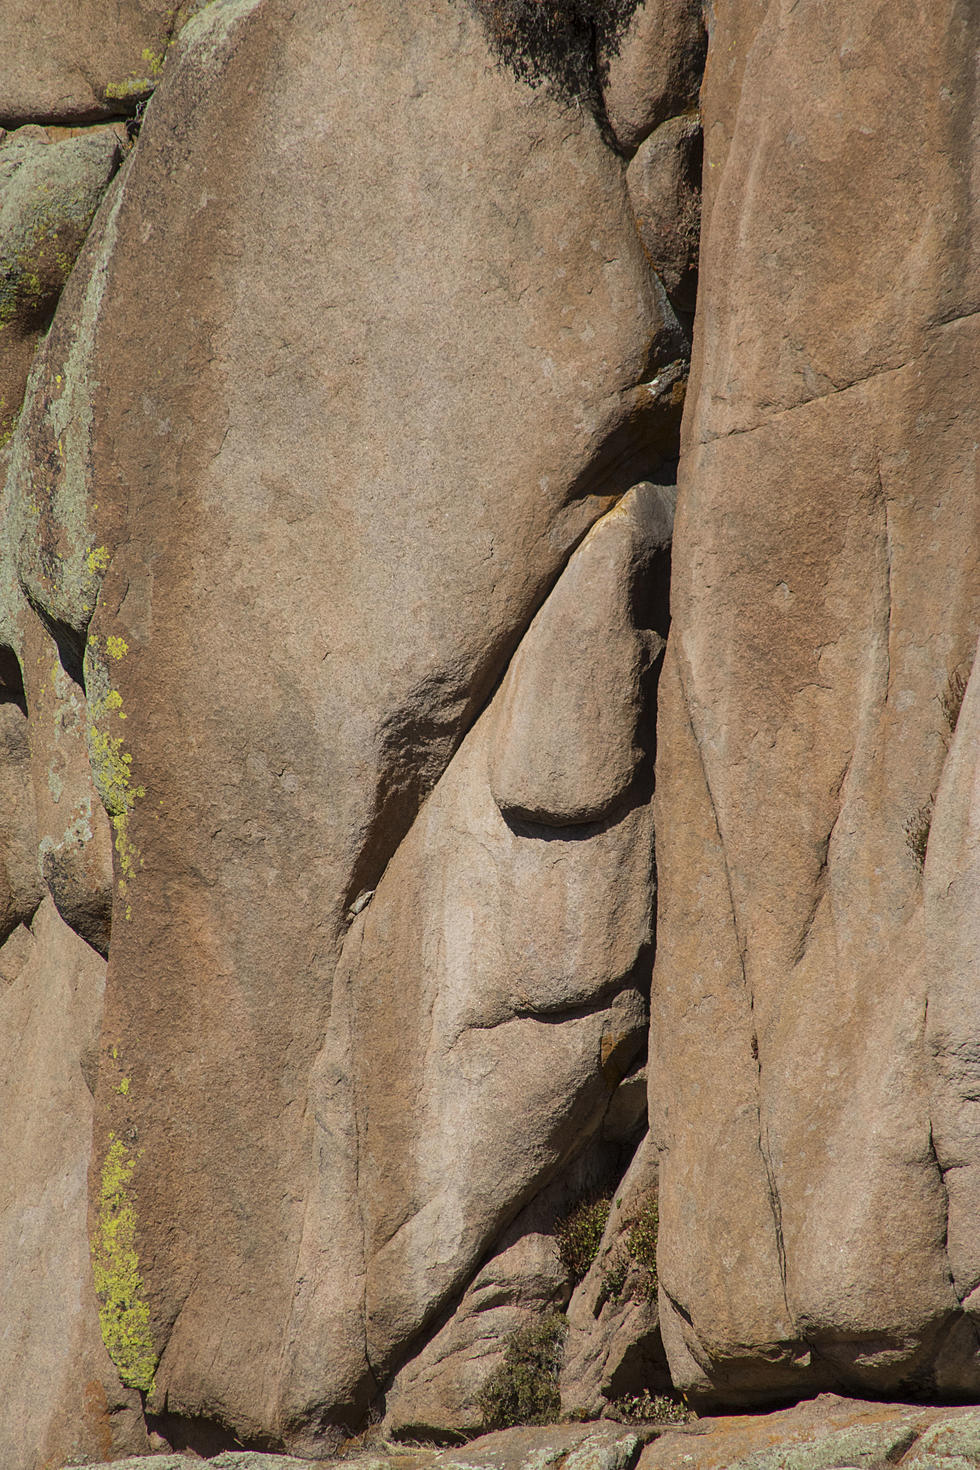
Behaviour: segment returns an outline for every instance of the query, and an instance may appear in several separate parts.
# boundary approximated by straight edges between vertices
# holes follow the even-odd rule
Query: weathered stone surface
[[[29,368],[39,336],[47,328],[62,289],[121,154],[120,139],[112,128],[91,128],[66,137],[38,126],[24,126],[0,139],[0,447],[9,440],[22,401]]]
[[[903,1465],[918,1470],[969,1470],[980,1463],[980,1415],[974,1411],[948,1418],[943,1417],[924,1432],[902,1462]]]
[[[30,780],[30,754],[26,716],[23,708],[20,680],[11,655],[0,662],[0,678],[5,672],[9,678],[0,686],[0,810],[3,816],[0,831],[0,955],[4,942],[19,925],[29,924],[43,897],[43,885],[38,873],[36,820]]]
[[[610,60],[604,90],[606,113],[622,149],[631,154],[659,124],[696,106],[705,60],[705,33],[700,0],[647,0],[637,8],[629,28]]]
[[[388,1375],[413,1339],[463,1286],[484,1252],[524,1203],[565,1165],[600,1125],[611,1094],[644,1043],[652,852],[649,762],[628,785],[616,781],[590,826],[569,828],[564,810],[548,817],[552,770],[545,762],[538,795],[533,788],[538,731],[514,724],[510,677],[549,689],[548,681],[520,651],[493,701],[471,730],[347,935],[337,975],[327,1042],[317,1062],[312,1096],[318,1185],[309,1205],[298,1273],[304,1282],[289,1329],[297,1364],[290,1387],[293,1418],[300,1424],[314,1393],[359,1403]],[[598,523],[575,554],[528,636],[546,661],[569,669],[580,652],[581,623],[550,615],[569,606],[564,583],[579,589],[594,568],[618,567],[617,577],[595,578],[596,609],[607,603],[609,626],[625,639],[629,606],[634,646],[656,639],[656,602],[627,595],[661,553],[667,526],[660,489],[640,484]],[[508,744],[540,819],[535,823],[505,820],[493,796],[494,756]],[[650,739],[637,701],[614,704],[613,734],[625,751]],[[597,761],[593,706],[582,700],[562,735]],[[359,1322],[366,1323],[362,1360],[341,1358],[336,1342],[354,1343]],[[637,656],[630,672],[638,681],[646,661]]]
[[[47,780],[53,731],[86,743],[94,785],[111,820],[115,878],[105,1029],[117,1053],[100,1075],[92,1188],[111,1155],[126,1178],[144,1294],[120,1310],[119,1331],[145,1321],[126,1380],[147,1392],[150,1410],[217,1419],[243,1437],[316,1442],[334,1421],[354,1423],[387,1374],[527,1201],[601,1123],[610,1092],[642,1043],[647,1008],[637,962],[649,936],[650,835],[647,795],[635,785],[595,826],[546,840],[508,827],[488,791],[486,768],[493,720],[484,718],[407,840],[399,844],[578,541],[604,510],[673,451],[679,395],[643,386],[683,345],[637,241],[619,164],[588,115],[495,69],[468,8],[441,2],[413,15],[373,3],[333,10],[284,0],[233,0],[207,7],[182,30],[129,161],[85,246],[44,344],[12,448],[5,527],[7,639],[26,657],[18,584],[57,643],[56,708],[34,684],[37,789]],[[104,827],[77,828],[87,796],[80,764],[65,764],[63,810],[42,812],[48,878],[64,910],[94,944],[104,944]],[[350,907],[375,887],[378,894],[348,934],[331,1014],[331,983]],[[444,869],[449,819],[469,829],[469,851]],[[485,938],[466,934],[469,903],[496,917]],[[508,1146],[478,1158],[478,1142],[494,1119]],[[343,1130],[361,1129],[362,1177]]]
[[[501,1364],[507,1338],[550,1307],[563,1305],[565,1274],[556,1257],[553,1234],[546,1229],[534,1230],[524,1216],[541,1211],[537,1199],[515,1220],[489,1261],[478,1270],[450,1317],[408,1361],[385,1394],[385,1428],[400,1438],[427,1437],[477,1430],[482,1424],[479,1394],[492,1372]]]
[[[482,1437],[460,1449],[438,1451],[430,1447],[408,1448],[380,1440],[376,1446],[348,1454],[342,1459],[315,1462],[332,1467],[348,1466],[353,1470],[544,1470],[567,1464],[571,1470],[630,1470],[651,1430],[648,1425],[627,1429],[620,1425],[577,1424],[509,1429]],[[228,1451],[207,1460],[214,1470],[304,1470],[314,1462],[289,1456]],[[113,1463],[112,1470],[192,1470],[201,1460],[178,1454],[155,1457],[134,1457]],[[111,1470],[106,1464],[91,1470]]]
[[[976,1235],[977,1207],[980,1202],[980,1155],[975,1081],[980,1033],[976,985],[980,945],[980,681],[976,659],[957,714],[955,705],[967,671],[955,669],[946,691],[949,752],[943,767],[929,826],[924,875],[924,913],[926,969],[930,982],[925,1041],[933,1061],[931,1107],[934,1145],[942,1168],[947,1199],[947,1254],[956,1292],[963,1303],[965,1318],[955,1339],[951,1339],[938,1362],[937,1379],[942,1390],[955,1393],[970,1387],[975,1369],[974,1325],[979,1305],[976,1289],[980,1281],[980,1244]]]
[[[627,169],[627,183],[643,246],[676,307],[685,312],[693,312],[696,298],[701,199],[702,145],[700,118],[695,112],[667,119],[642,144]]]
[[[976,1417],[969,1409],[945,1409],[897,1404],[877,1404],[825,1394],[794,1407],[770,1413],[702,1419],[679,1429],[669,1428],[644,1450],[639,1463],[643,1470],[755,1470],[821,1470],[890,1464],[930,1466],[946,1470],[940,1459],[919,1459],[920,1447],[937,1435],[937,1447],[943,1442],[941,1426],[948,1425],[951,1439],[963,1444]],[[955,1469],[964,1470],[980,1462],[975,1457]],[[964,1425],[964,1436],[959,1435],[958,1425]]]
[[[286,1455],[247,1451],[227,1451],[209,1458],[207,1462],[214,1470],[310,1470],[315,1462]],[[198,1470],[202,1462],[198,1455],[170,1454],[163,1453],[150,1456],[138,1455],[90,1466],[90,1470]]]
[[[650,1431],[615,1424],[570,1424],[505,1430],[484,1436],[461,1450],[444,1450],[436,1457],[433,1470],[506,1470],[543,1470],[559,1464],[573,1470],[628,1470],[635,1464],[642,1446]]]
[[[566,1274],[555,1251],[554,1232],[555,1208],[546,1191],[531,1202],[511,1224],[473,1278],[449,1317],[396,1375],[385,1395],[385,1429],[401,1438],[479,1429],[483,1419],[478,1397],[489,1376],[502,1361],[507,1337],[548,1309],[563,1306],[566,1296]]]
[[[469,5],[218,0],[185,26],[164,70],[156,36],[184,18],[135,8],[73,79],[61,41],[87,13],[37,12],[47,71],[21,114],[18,46],[6,54],[7,118],[130,112],[160,79],[137,144],[103,204],[40,349],[11,445],[0,535],[0,968],[6,1116],[31,1125],[6,1139],[3,1358],[17,1470],[142,1443],[137,1394],[175,1445],[247,1441],[324,1454],[377,1409],[398,1429],[471,1427],[479,1388],[512,1328],[569,1295],[550,1243],[559,1195],[642,1130],[645,1076],[651,1129],[618,1191],[598,1259],[570,1301],[564,1401],[575,1409],[674,1381],[699,1403],[761,1403],[844,1384],[851,1392],[971,1397],[980,1391],[979,1118],[980,709],[977,485],[978,207],[974,63],[980,19],[962,0],[898,0],[885,25],[873,0],[715,1],[704,106],[706,227],[658,749],[657,863],[662,884],[650,1064],[642,1065],[653,934],[652,705],[662,638],[672,491],[651,484],[674,454],[693,290],[700,15],[688,0],[640,7],[604,82],[617,157],[589,112],[496,67]],[[654,1465],[799,1466],[972,1463],[974,1425],[915,1443],[935,1411],[822,1404],[779,1417],[666,1429],[647,1459]],[[49,177],[75,244],[113,167],[117,145],[26,128],[0,152],[11,383],[19,384],[65,276],[35,198]],[[379,1450],[379,1465],[631,1467],[647,1432],[569,1428],[441,1457]],[[660,1163],[659,1302],[619,1255]],[[78,1079],[97,1091],[90,1222],[104,1333],[125,1389],[97,1339],[80,1189],[92,1109]],[[145,70],[109,75],[136,34]],[[31,1196],[30,1153],[47,1169],[41,1207]],[[101,1052],[96,1047],[103,969],[110,952]],[[119,1221],[128,1264],[112,1282]]]
[[[907,1470],[975,1470],[980,1463],[979,1415],[972,1409],[870,1403],[826,1394],[788,1409],[765,1414],[705,1418],[683,1426],[648,1423],[626,1426],[611,1423],[567,1424],[513,1429],[483,1436],[458,1449],[408,1448],[381,1440],[340,1460],[315,1463],[355,1470],[541,1470],[568,1464],[579,1470],[627,1470],[636,1463],[644,1470],[845,1470],[849,1467],[899,1465]],[[218,1470],[300,1470],[314,1462],[253,1452],[225,1452],[207,1462]],[[152,1458],[136,1457],[113,1463],[120,1470],[190,1470],[201,1461],[180,1455],[164,1455]],[[106,1464],[91,1470],[111,1470]]]
[[[94,1070],[106,964],[61,922],[49,899],[40,908],[29,931],[20,929],[0,949],[0,958],[14,945],[20,965],[5,974],[6,985],[0,994],[0,1114],[4,1119],[0,1174],[0,1381],[4,1385],[0,1430],[0,1461],[7,1470],[20,1470],[147,1448],[137,1395],[122,1389],[101,1339],[89,1260],[86,1189],[92,1125]]]
[[[0,126],[16,126],[22,122],[85,123],[128,111],[139,97],[145,97],[158,79],[176,15],[192,7],[158,0],[122,0],[110,10],[96,0],[3,0],[0,23],[5,42],[0,68]]]
[[[969,777],[945,772],[950,733],[942,705],[952,671],[971,665],[980,620],[975,466],[978,260],[971,82],[978,18],[967,7],[898,5],[883,32],[875,5],[716,7],[703,100],[706,152],[702,287],[680,479],[672,591],[673,628],[661,688],[657,820],[660,899],[650,1067],[652,1128],[661,1145],[661,1327],[676,1382],[728,1401],[836,1385],[897,1393],[907,1381],[973,1394],[979,1382],[969,1294],[979,1280],[968,1169],[960,1208],[955,1180],[972,1088],[962,1062],[974,1047],[972,1012],[932,1005],[975,984],[976,951],[936,915],[929,957],[923,887],[908,827],[939,787],[950,791],[940,851],[966,840]]]

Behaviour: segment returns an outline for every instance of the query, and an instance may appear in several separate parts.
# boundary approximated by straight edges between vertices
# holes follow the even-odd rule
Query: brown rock
[[[947,756],[942,697],[952,670],[971,663],[980,619],[974,443],[980,430],[971,382],[977,362],[975,205],[966,183],[973,160],[964,58],[974,55],[976,18],[901,4],[883,33],[872,5],[755,9],[717,4],[703,102],[707,162],[699,319],[677,513],[671,630],[658,731],[658,953],[653,995],[651,1125],[664,1150],[661,1172],[661,1327],[676,1382],[706,1396],[743,1401],[831,1385],[896,1394],[909,1381],[975,1392],[978,1369],[967,1295],[978,1279],[968,1183],[961,1212],[945,1182],[960,1153],[965,1093],[958,1063],[937,1088],[932,1052],[969,1047],[970,1019],[933,1021],[932,992],[962,995],[977,962],[943,934],[943,968],[927,952],[923,888],[907,826],[939,787]],[[962,771],[942,822],[947,861],[965,820]]]
[[[36,884],[39,871],[64,922],[105,957],[110,937],[113,877],[111,828],[93,781],[87,746],[88,723],[84,691],[64,667],[56,644],[37,619],[25,618],[22,646],[30,741],[32,788],[23,808],[33,815],[36,834],[30,853],[30,869]]]
[[[479,1395],[492,1374],[503,1364],[512,1334],[567,1303],[572,1288],[569,1273],[560,1256],[556,1233],[581,1202],[609,1191],[622,1171],[623,1147],[635,1141],[635,1127],[619,1133],[620,1113],[636,1120],[620,1096],[642,1068],[638,1068],[620,1084],[609,1101],[602,1124],[591,1141],[547,1188],[537,1193],[496,1241],[460,1298],[450,1306],[425,1342],[413,1346],[411,1356],[385,1390],[384,1431],[399,1439],[423,1439],[479,1429],[484,1419]]]
[[[4,1305],[0,1344],[0,1380],[5,1385],[0,1419],[0,1459],[6,1470],[20,1470],[146,1449],[138,1396],[122,1389],[101,1340],[89,1258],[86,1188],[93,1104],[85,1073],[96,1049],[105,963],[61,922],[49,899],[40,909],[29,931],[21,929],[0,948],[2,959],[16,942],[19,966],[0,995],[0,1113],[17,1126],[4,1128],[0,1182],[0,1290]]]
[[[137,98],[146,96],[159,79],[176,12],[189,9],[159,0],[126,0],[109,11],[95,0],[3,0],[0,24],[6,42],[0,70],[0,126],[15,127],[22,122],[84,123],[130,111]]]
[[[924,879],[924,916],[926,965],[930,983],[925,1042],[933,1059],[931,1110],[936,1155],[942,1168],[947,1200],[947,1254],[957,1296],[963,1303],[964,1320],[940,1354],[936,1382],[945,1393],[969,1392],[977,1369],[973,1327],[980,1304],[980,1247],[976,1225],[980,1186],[975,1078],[978,1030],[975,985],[980,947],[980,788],[978,784],[978,743],[980,686],[975,665],[964,691],[965,667],[954,668],[941,698],[950,745],[928,824]]]
[[[609,1092],[642,1040],[646,1004],[630,975],[648,933],[650,842],[646,802],[604,817],[598,832],[545,844],[509,830],[486,787],[487,720],[407,843],[399,844],[568,557],[598,515],[671,451],[678,405],[642,385],[681,345],[635,236],[620,169],[590,117],[493,69],[476,20],[445,2],[410,17],[379,3],[333,11],[279,0],[239,0],[205,10],[185,27],[126,170],[82,252],[43,347],[10,458],[7,563],[57,644],[63,675],[85,685],[87,757],[113,829],[115,891],[105,1030],[118,1054],[100,1077],[92,1189],[120,1140],[144,1293],[132,1309],[149,1323],[122,1375],[168,1414],[216,1418],[242,1437],[319,1439],[333,1420],[352,1424],[376,1389],[365,1358],[364,1281],[372,1361],[384,1372],[465,1281],[505,1225],[601,1122]],[[459,970],[432,968],[414,940],[460,945],[465,913],[442,910],[441,882],[500,910],[465,991],[453,992]],[[454,1107],[479,1129],[501,1090],[521,1132],[495,1159],[455,1158]],[[480,849],[443,869],[441,809],[493,836],[503,875],[495,891]],[[100,894],[95,823],[67,881],[49,860],[51,886],[85,933],[80,896]],[[379,894],[347,939],[333,1017],[330,986],[349,907],[375,887]],[[494,972],[490,957],[519,940],[531,957],[512,978]],[[356,1115],[364,1134],[365,1181],[355,1188],[348,1135]],[[438,1048],[472,1073],[458,1099]],[[404,1043],[385,1095],[381,1060],[395,1037]],[[431,1058],[424,1059],[428,997],[440,997]],[[49,811],[41,825],[56,850],[66,831]],[[484,1054],[498,1057],[499,1079],[479,1077]],[[389,1008],[374,983],[397,973]],[[582,1006],[564,1025],[536,1017]],[[386,1155],[386,1130],[410,1151]],[[35,755],[42,780],[51,735]],[[521,1014],[525,977],[535,1014]],[[349,984],[351,1035],[340,1004]]]
[[[30,752],[20,673],[12,654],[8,653],[0,661],[0,767],[0,809],[3,815],[0,830],[0,953],[4,942],[20,925],[29,924],[43,897],[43,884],[38,873],[36,820],[30,778]]]
[[[702,160],[702,136],[699,116],[694,113],[667,119],[642,144],[627,169],[627,184],[643,247],[676,307],[686,313],[694,310],[697,286]]]
[[[623,151],[631,154],[659,124],[696,106],[705,60],[706,40],[700,0],[645,0],[636,10],[627,31],[609,60],[604,87],[604,101],[608,119]]]
[[[610,1401],[644,1393],[669,1393],[671,1382],[660,1332],[655,1273],[649,1271],[649,1263],[637,1260],[635,1248],[631,1250],[631,1231],[642,1221],[650,1235],[658,1189],[656,1156],[646,1135],[624,1177],[616,1187],[602,1242],[588,1273],[574,1291],[567,1312],[569,1329],[560,1383],[563,1408],[569,1413],[582,1412],[597,1416],[609,1407]]]
[[[403,1440],[478,1430],[483,1420],[479,1396],[490,1375],[502,1364],[508,1337],[565,1300],[566,1274],[556,1253],[554,1233],[555,1208],[550,1189],[535,1197],[509,1226],[474,1276],[448,1318],[412,1356],[385,1391],[385,1430]]]

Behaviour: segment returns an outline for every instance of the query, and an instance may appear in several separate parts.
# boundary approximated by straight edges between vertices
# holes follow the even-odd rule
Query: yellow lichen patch
[[[108,635],[104,641],[90,633],[85,658],[85,670],[88,700],[87,744],[94,782],[113,826],[117,885],[120,898],[126,899],[132,879],[143,865],[141,856],[129,832],[128,818],[137,800],[146,797],[145,787],[134,782],[132,771],[133,757],[125,747],[122,723],[127,717],[120,691],[109,684],[109,659],[120,661],[129,651],[129,643],[121,635]],[[131,907],[127,901],[125,917],[131,917]]]
[[[110,559],[110,555],[106,546],[99,546],[88,549],[85,560],[88,571],[92,576],[107,571]]]
[[[122,736],[113,737],[99,728],[94,721],[89,726],[88,739],[90,760],[96,785],[108,812],[114,818],[126,815],[132,808],[134,800],[145,795],[145,788],[134,786],[131,779],[132,755],[123,749]],[[106,710],[100,710],[95,718],[100,718]]]
[[[92,1243],[93,1274],[103,1341],[124,1385],[152,1393],[157,1359],[149,1332],[149,1309],[142,1295],[143,1287],[136,1248],[136,1216],[131,1197],[131,1182],[137,1159],[120,1139],[110,1133],[109,1147],[101,1171],[97,1226]]]
[[[118,83],[111,83],[106,86],[104,95],[107,100],[124,101],[122,102],[139,100],[151,93],[155,85],[154,79],[146,77],[134,77],[126,81]]]
[[[144,864],[138,850],[129,837],[127,828],[128,814],[114,816],[112,820],[116,836],[114,844],[117,855],[120,875],[118,883],[120,893],[125,894],[130,881],[139,867]],[[139,795],[143,792],[139,790],[134,794]]]
[[[156,77],[162,72],[165,59],[165,52],[155,52],[150,48],[144,48],[141,54],[141,59],[152,76]]]

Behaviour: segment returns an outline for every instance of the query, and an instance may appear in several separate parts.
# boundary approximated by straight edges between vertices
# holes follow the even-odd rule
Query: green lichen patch
[[[137,870],[143,866],[143,860],[138,848],[131,842],[128,831],[128,815],[124,814],[112,818],[113,827],[115,832],[114,846],[117,855],[119,876],[117,884],[120,895],[125,896],[129,890],[129,885]],[[132,916],[131,904],[126,904],[125,917],[128,921]],[[145,794],[140,787],[135,794]]]
[[[3,450],[13,437],[17,425],[20,409],[9,409],[5,397],[0,393],[0,450]]]
[[[156,85],[155,79],[147,77],[133,77],[119,83],[110,83],[105,87],[105,100],[134,104],[142,100],[146,100],[152,93]]]
[[[148,1393],[152,1391],[157,1360],[149,1330],[149,1309],[143,1297],[143,1285],[136,1248],[136,1219],[131,1186],[137,1158],[121,1139],[110,1133],[109,1146],[101,1171],[97,1225],[92,1244],[93,1273],[103,1342],[125,1385]]]
[[[70,274],[84,239],[90,219],[81,223],[60,219],[53,214],[40,214],[23,233],[19,249],[0,250],[0,331],[16,323],[22,332],[37,332],[45,326]]]

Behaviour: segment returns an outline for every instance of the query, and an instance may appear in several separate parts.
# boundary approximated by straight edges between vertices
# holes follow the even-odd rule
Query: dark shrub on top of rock
[[[547,81],[564,97],[596,106],[610,57],[616,50],[639,0],[470,0],[486,27],[496,57],[522,80],[535,87]]]

